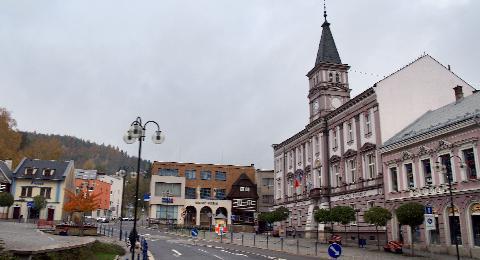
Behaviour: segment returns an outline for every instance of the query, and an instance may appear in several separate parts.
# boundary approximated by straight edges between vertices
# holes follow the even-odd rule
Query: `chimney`
[[[451,71],[451,67],[452,66],[448,65],[448,70]]]
[[[456,101],[458,101],[464,97],[463,90],[462,91],[462,86],[457,85],[457,86],[452,89],[454,89]]]

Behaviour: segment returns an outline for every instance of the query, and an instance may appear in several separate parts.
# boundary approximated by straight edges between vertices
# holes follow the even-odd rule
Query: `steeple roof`
[[[325,21],[322,25],[322,33],[317,54],[315,65],[316,66],[321,63],[325,63],[342,64],[341,60],[336,47],[330,27],[330,23],[326,19],[326,14],[325,16]]]

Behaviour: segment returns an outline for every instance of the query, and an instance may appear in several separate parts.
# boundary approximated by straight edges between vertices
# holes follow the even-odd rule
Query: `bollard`
[[[241,243],[243,247],[244,244],[244,234],[242,234],[241,237]]]
[[[223,243],[223,234],[224,233],[220,232],[220,243]]]
[[[128,241],[128,231],[125,231],[124,235],[125,239],[125,243],[126,242]]]
[[[233,233],[232,231],[231,236],[230,243],[233,244]]]
[[[206,239],[206,232],[207,231],[203,230],[204,239]]]
[[[254,233],[253,238],[253,246],[257,245],[256,244],[256,236]]]
[[[103,235],[106,235],[106,226],[104,226],[103,231]]]
[[[119,231],[120,235],[120,241],[122,241],[122,235],[123,235],[122,231]]]
[[[267,250],[269,247],[269,237],[267,232],[266,243]]]
[[[316,241],[315,244],[315,256],[319,255],[318,254],[318,241]]]
[[[299,254],[299,240],[297,239],[296,243],[297,255]]]
[[[284,242],[283,244],[284,241],[282,236],[280,239],[281,241],[280,240],[281,244],[281,251],[283,251]]]
[[[111,235],[109,236],[113,237],[114,232],[113,225],[111,228],[111,232],[110,233]]]

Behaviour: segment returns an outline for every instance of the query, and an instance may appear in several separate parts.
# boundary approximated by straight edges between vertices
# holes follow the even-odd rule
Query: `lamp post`
[[[121,198],[122,200],[120,212],[120,232],[119,239],[121,242],[123,231],[122,231],[124,212],[123,212],[125,200],[124,197],[125,190],[126,178],[128,176],[129,170],[133,171],[134,169],[134,167],[126,166],[124,166],[120,168],[118,172],[119,172],[123,182],[122,190],[122,194]]]
[[[440,163],[437,159],[436,165],[436,169],[439,170],[444,171],[446,175],[448,183],[449,191],[450,203],[450,207],[452,211],[453,221],[453,227],[449,227],[451,228],[453,233],[453,237],[455,241],[457,260],[460,260],[458,243],[456,226],[455,219],[455,210],[452,185],[453,176],[452,174],[451,167],[447,168],[446,165],[441,162]],[[460,168],[464,169],[464,164],[462,158],[456,155],[448,156],[448,160],[455,158],[459,159],[460,163]],[[440,160],[443,160],[442,159],[439,155]]]
[[[355,209],[356,214],[357,228],[357,239],[358,245],[360,248],[360,238],[359,223],[359,215],[360,209],[356,208],[358,209]],[[378,236],[377,237],[378,239]]]
[[[141,158],[141,154],[142,142],[144,141],[145,137],[146,126],[150,123],[156,124],[157,129],[152,137],[152,141],[156,144],[161,144],[166,139],[160,130],[160,127],[158,123],[154,121],[148,121],[143,124],[141,118],[137,116],[136,120],[131,123],[130,128],[124,136],[123,139],[128,144],[133,144],[137,139],[139,143],[138,156],[137,166],[136,185],[135,193],[134,214],[134,220],[132,232],[130,236],[131,249],[132,253],[132,259],[135,259],[135,250],[133,250],[137,237],[137,232],[136,228],[137,220],[138,194],[139,186],[139,181]]]

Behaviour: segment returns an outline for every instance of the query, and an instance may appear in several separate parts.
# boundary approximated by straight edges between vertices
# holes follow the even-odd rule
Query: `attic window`
[[[333,80],[333,74],[331,71],[329,74],[329,82],[332,82]]]
[[[34,175],[36,171],[36,169],[31,167],[29,167],[25,169],[25,175]]]
[[[54,174],[54,170],[52,169],[44,169],[43,171],[43,175],[47,177],[50,176],[52,176]]]

